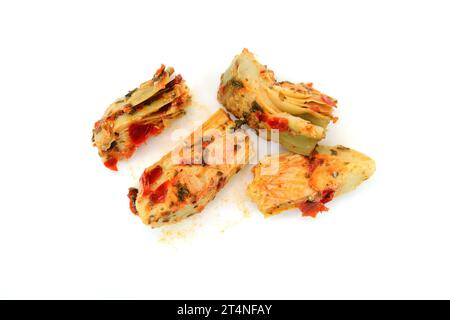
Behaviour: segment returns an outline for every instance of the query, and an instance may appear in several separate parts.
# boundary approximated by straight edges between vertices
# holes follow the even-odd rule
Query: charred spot
[[[106,150],[107,152],[113,150],[117,145],[118,144],[117,141],[112,141],[112,142],[107,150]]]
[[[165,105],[160,109],[159,110],[158,112],[164,113],[167,112],[172,105],[172,103],[169,103]]]

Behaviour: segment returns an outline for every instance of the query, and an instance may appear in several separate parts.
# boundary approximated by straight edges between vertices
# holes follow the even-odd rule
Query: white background
[[[450,298],[450,273],[449,146],[448,119],[450,112],[450,25],[448,1],[173,1],[2,1],[0,5],[1,170],[0,239],[0,298],[420,298]],[[279,80],[314,82],[318,89],[339,99],[339,123],[330,127],[326,144],[343,144],[370,155],[377,161],[377,173],[357,190],[331,203],[329,212],[316,219],[301,218],[297,209],[265,220],[243,193],[251,176],[249,167],[238,176],[202,214],[172,228],[150,230],[128,211],[127,187],[135,185],[142,170],[175,146],[168,131],[142,148],[130,162],[120,162],[118,174],[104,168],[90,142],[92,127],[109,103],[151,76],[160,63],[171,65],[184,76],[192,90],[195,104],[187,117],[175,122],[173,128],[192,129],[220,106],[215,98],[220,75],[244,46],[257,54],[259,60],[275,71]]]

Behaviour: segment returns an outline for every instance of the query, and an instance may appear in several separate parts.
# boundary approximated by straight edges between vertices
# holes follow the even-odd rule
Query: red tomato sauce
[[[321,202],[305,202],[299,206],[303,216],[307,216],[315,218],[320,212],[324,212],[328,211],[328,208]]]
[[[325,204],[333,200],[335,193],[335,191],[331,189],[328,189],[322,192],[322,198],[320,202],[323,204]]]
[[[150,200],[155,204],[164,202],[168,192],[168,188],[170,183],[171,182],[167,181],[162,184],[154,191],[152,192],[150,196]]]
[[[284,118],[274,117],[267,119],[267,124],[273,129],[277,129],[280,131],[286,131],[289,129],[288,120]]]
[[[151,193],[151,186],[162,176],[163,170],[160,166],[157,166],[150,171],[145,171],[141,177],[140,180],[140,184],[143,190],[143,195],[145,196]]]
[[[289,128],[289,123],[287,119],[285,118],[275,117],[271,117],[267,115],[268,114],[261,112],[257,112],[256,116],[260,122],[261,121],[267,123],[271,129],[276,129],[280,131],[287,131]]]
[[[155,73],[155,77],[158,77],[162,74],[165,69],[165,65],[163,64],[162,63],[160,67]]]
[[[309,167],[309,173],[312,174],[313,174],[316,169],[323,164],[323,159],[313,158],[310,160]]]
[[[257,111],[256,116],[259,121],[266,122],[268,119],[268,115],[266,113],[262,112],[258,112]]]
[[[108,160],[104,162],[104,165],[109,169],[114,171],[118,171],[117,166],[117,164],[118,160],[114,158],[109,158]]]
[[[320,99],[328,105],[334,107],[336,107],[336,102],[329,97],[325,95],[322,95]]]
[[[131,124],[128,130],[130,139],[131,139],[132,143],[136,145],[140,145],[144,143],[150,136],[153,136],[159,134],[162,130],[161,128],[152,124],[140,124],[136,123],[138,124]]]

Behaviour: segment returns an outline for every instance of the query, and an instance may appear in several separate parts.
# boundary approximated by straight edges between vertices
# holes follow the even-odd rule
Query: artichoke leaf
[[[159,111],[163,107],[171,103],[179,97],[181,96],[182,92],[177,85],[175,88],[179,90],[173,90],[166,92],[158,99],[152,102],[148,105],[144,105],[141,109],[132,114],[124,114],[120,116],[117,120],[115,124],[115,130],[117,131],[122,129],[128,126],[130,122],[138,122],[148,115],[153,114]]]
[[[308,156],[313,152],[316,146],[320,139],[315,139],[300,135],[295,136],[285,132],[279,133],[279,140],[278,142],[282,145],[288,150],[295,153]]]
[[[174,72],[170,73],[166,70],[155,80],[151,80],[148,82],[141,85],[136,91],[125,101],[132,106],[136,106],[144,102],[149,99],[156,94],[161,90],[165,88],[165,86],[173,79],[172,74]]]

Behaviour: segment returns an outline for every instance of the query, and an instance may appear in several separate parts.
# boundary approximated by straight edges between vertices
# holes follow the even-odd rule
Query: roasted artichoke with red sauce
[[[145,170],[140,179],[139,188],[130,188],[128,193],[131,211],[140,217],[143,223],[149,225],[154,228],[175,223],[201,212],[209,202],[213,200],[221,189],[227,184],[229,180],[243,168],[249,161],[251,150],[250,138],[242,131],[237,131],[235,124],[224,110],[219,110],[198,129],[187,138],[180,147],[165,156],[159,161]]]
[[[245,48],[241,54],[235,57],[230,66],[221,77],[220,87],[218,93],[218,100],[231,113],[255,129],[279,129],[279,142],[290,151],[304,155],[310,155],[319,141],[325,138],[328,124],[337,120],[332,114],[337,104],[337,100],[314,89],[312,83],[300,83],[296,84],[285,81],[277,82],[273,72],[258,62],[252,54]],[[273,138],[269,133],[267,139]]]
[[[175,76],[173,67],[160,66],[151,80],[145,82],[109,106],[100,120],[96,122],[93,131],[92,142],[98,149],[99,154],[105,166],[112,170],[117,171],[117,164],[118,160],[131,158],[138,146],[144,143],[152,136],[159,135],[168,125],[170,120],[185,115],[185,109],[188,105],[190,100],[189,90],[180,74]]]
[[[247,194],[257,205],[260,211],[267,217],[292,208],[299,208],[305,216],[315,217],[320,212],[329,211],[325,205],[335,197],[351,191],[358,187],[362,182],[370,178],[375,171],[375,163],[372,159],[361,153],[342,146],[329,147],[318,146],[310,157],[292,153],[270,156],[253,168],[254,178],[248,187]]]

